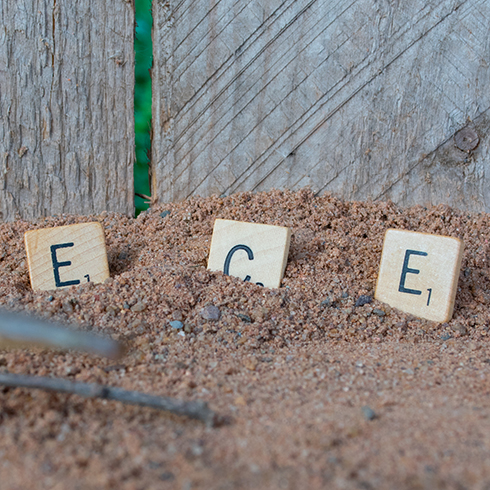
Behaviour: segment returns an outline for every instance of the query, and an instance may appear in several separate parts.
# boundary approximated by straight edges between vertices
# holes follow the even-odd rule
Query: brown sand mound
[[[212,409],[233,419],[231,424],[211,429],[196,421],[109,401],[84,399],[74,396],[0,387],[0,489],[174,489],[458,488],[490,488],[490,357],[487,346],[490,294],[489,259],[490,215],[463,213],[444,206],[402,210],[390,203],[345,202],[329,196],[316,197],[308,190],[293,192],[246,193],[223,198],[194,199],[158,207],[133,219],[114,214],[86,217],[62,216],[31,223],[22,221],[0,225],[0,306],[104,332],[127,342],[130,352],[116,363],[73,353],[21,351],[0,352],[0,370],[101,383],[155,394],[208,401]],[[448,324],[436,324],[401,313],[377,301],[356,307],[360,295],[373,296],[385,229],[398,228],[463,238],[465,247],[454,316]],[[87,284],[60,291],[31,292],[22,237],[28,229],[99,220],[105,232],[112,278],[102,285]],[[206,270],[207,256],[215,217],[287,226],[292,229],[291,250],[282,288],[269,289]],[[211,304],[219,309],[220,320],[205,320]],[[169,321],[182,321],[183,330],[172,329]]]

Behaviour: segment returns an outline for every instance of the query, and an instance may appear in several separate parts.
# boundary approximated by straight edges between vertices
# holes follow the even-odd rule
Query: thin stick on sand
[[[0,373],[0,385],[17,388],[18,387],[44,390],[75,394],[83,397],[116,400],[128,404],[150,407],[199,420],[212,427],[220,424],[219,418],[208,406],[206,402],[200,401],[183,401],[173,398],[156,396],[93,383],[72,382],[64,379],[21,375],[6,373]]]
[[[124,348],[119,342],[87,332],[67,328],[61,325],[52,324],[32,317],[0,310],[0,348],[38,346],[57,349],[71,349],[116,359],[124,353]],[[215,426],[225,422],[212,411],[205,402],[199,401],[188,402],[167,397],[161,397],[97,384],[73,382],[64,379],[19,375],[7,373],[0,373],[0,385],[11,387],[19,387],[54,391],[74,394],[84,397],[116,400],[128,404],[150,407],[199,420],[210,426]]]
[[[17,313],[13,313],[0,309],[0,348],[18,347],[23,348],[34,346],[57,349],[71,349],[95,355],[116,359],[122,356],[124,352],[123,345],[112,339],[88,332],[65,327],[65,326],[44,321],[32,316]]]

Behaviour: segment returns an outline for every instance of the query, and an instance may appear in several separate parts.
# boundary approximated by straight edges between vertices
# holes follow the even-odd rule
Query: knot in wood
[[[472,151],[477,147],[479,143],[479,139],[478,135],[475,130],[468,127],[465,127],[457,132],[454,136],[454,140],[457,147],[461,150],[468,153]]]

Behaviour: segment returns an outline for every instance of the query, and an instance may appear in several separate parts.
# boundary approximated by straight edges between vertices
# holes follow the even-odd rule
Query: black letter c
[[[223,271],[225,275],[229,275],[230,264],[233,254],[239,250],[243,250],[247,253],[249,260],[253,260],[254,258],[253,252],[248,246],[239,244],[233,247],[228,253],[225,260],[224,267],[224,271]],[[244,280],[244,282],[250,281],[251,277],[250,275],[247,275]],[[260,282],[256,282],[257,285],[264,286],[264,284]]]
[[[224,273],[225,275],[229,275],[229,271],[231,259],[234,253],[238,251],[239,250],[243,250],[247,253],[249,260],[253,260],[254,258],[253,252],[248,246],[244,245],[236,245],[229,251],[226,257],[224,265]],[[250,280],[250,276],[246,276],[245,281]]]

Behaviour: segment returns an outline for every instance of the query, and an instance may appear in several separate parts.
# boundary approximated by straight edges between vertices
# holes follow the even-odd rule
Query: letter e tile
[[[405,312],[419,317],[438,322],[445,322],[450,320],[452,316],[461,264],[463,249],[463,241],[457,238],[400,230],[390,229],[386,231],[376,289],[375,298]]]
[[[104,234],[101,224],[96,222],[27,231],[24,237],[31,285],[34,290],[49,290],[63,288],[88,282],[100,283],[105,281],[109,276],[109,271]]]
[[[291,231],[285,227],[228,220],[216,219],[214,227],[207,269],[215,271],[222,271],[227,275],[239,277],[245,281],[249,281],[270,288],[279,288],[284,274],[289,251]]]

